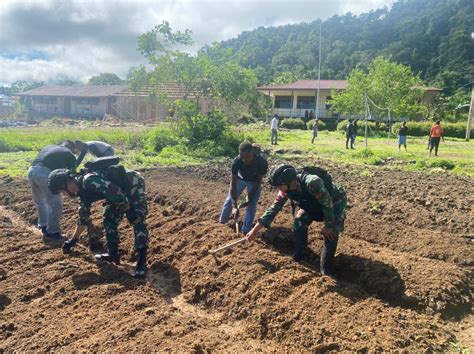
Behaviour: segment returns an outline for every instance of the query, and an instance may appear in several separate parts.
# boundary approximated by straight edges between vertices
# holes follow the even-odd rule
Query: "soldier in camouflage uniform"
[[[339,234],[344,230],[345,210],[347,206],[347,200],[345,190],[333,183],[329,192],[323,180],[317,175],[306,173],[298,173],[291,165],[280,165],[273,169],[270,176],[270,184],[280,190],[273,203],[265,212],[254,227],[247,235],[249,241],[254,239],[259,230],[270,227],[272,222],[289,198],[292,203],[294,219],[294,229],[295,237],[294,258],[297,262],[303,259],[308,240],[308,228],[312,221],[324,221],[324,225],[321,230],[324,240],[324,247],[322,252],[320,268],[323,275],[333,276],[333,261],[337,246]]]
[[[49,179],[50,190],[54,193],[63,191],[71,196],[80,198],[79,216],[76,229],[72,238],[63,244],[63,252],[68,253],[77,242],[80,235],[91,222],[90,217],[92,203],[99,200],[105,200],[104,214],[104,226],[108,252],[104,254],[96,255],[96,259],[114,262],[120,265],[119,249],[118,245],[120,240],[118,229],[119,224],[125,215],[134,228],[135,246],[137,253],[137,263],[134,277],[144,277],[146,273],[146,259],[148,243],[148,230],[146,224],[147,204],[144,179],[138,172],[127,170],[126,174],[130,187],[126,193],[116,184],[111,182],[103,172],[88,172],[82,175],[74,175],[68,170],[61,169],[51,172]]]

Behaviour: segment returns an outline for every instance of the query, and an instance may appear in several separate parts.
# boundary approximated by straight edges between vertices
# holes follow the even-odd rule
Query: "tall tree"
[[[365,110],[365,95],[376,104],[380,108],[388,108],[394,117],[410,117],[414,118],[426,116],[427,108],[423,105],[419,103],[423,95],[422,81],[418,76],[414,76],[409,67],[392,62],[382,57],[377,57],[369,66],[367,73],[359,69],[354,69],[349,76],[347,89],[342,92],[333,94],[332,104],[334,109],[343,114],[364,114]],[[388,114],[384,110],[380,110],[375,106],[371,104],[371,112],[379,116]]]
[[[118,85],[123,84],[123,80],[115,74],[113,73],[102,73],[97,76],[91,77],[88,82],[88,84],[93,85]]]

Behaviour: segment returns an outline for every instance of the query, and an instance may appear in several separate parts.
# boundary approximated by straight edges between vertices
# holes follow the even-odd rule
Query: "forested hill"
[[[327,79],[343,79],[357,65],[367,66],[375,56],[382,55],[399,63],[410,65],[414,73],[418,73],[426,83],[442,87],[448,94],[474,80],[474,40],[470,37],[474,29],[474,0],[403,0],[394,3],[391,9],[381,9],[357,16],[350,14],[335,16],[322,23],[322,64],[321,77]],[[268,28],[261,27],[255,30],[241,33],[238,37],[221,43],[224,47],[231,48],[242,65],[255,68],[262,82],[266,84],[283,72],[292,72],[299,78],[313,79],[317,77],[319,34],[319,21]]]

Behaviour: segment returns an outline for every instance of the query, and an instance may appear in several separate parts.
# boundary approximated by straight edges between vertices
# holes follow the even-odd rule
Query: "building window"
[[[35,98],[35,103],[42,104],[57,104],[57,97],[40,96]]]
[[[290,96],[275,96],[275,108],[292,108],[292,97]]]
[[[330,110],[331,109],[331,105],[330,102],[332,98],[331,96],[327,96],[326,98],[326,102],[325,107],[326,105],[326,110]]]
[[[74,100],[76,104],[89,105],[99,105],[100,101],[100,98],[92,97],[94,98],[90,98],[78,97],[80,98],[76,98],[72,99]]]
[[[297,99],[297,108],[302,109],[315,109],[315,96],[298,96]]]

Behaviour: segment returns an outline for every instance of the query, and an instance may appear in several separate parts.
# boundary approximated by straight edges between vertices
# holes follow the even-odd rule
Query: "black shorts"
[[[431,139],[431,143],[432,147],[434,147],[436,150],[439,146],[441,137],[440,139],[440,137],[432,137]]]

